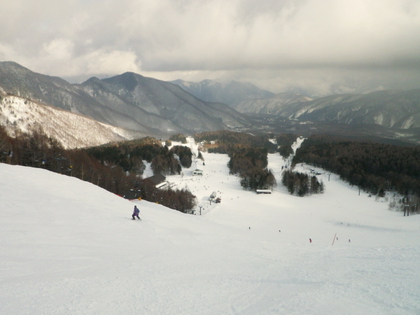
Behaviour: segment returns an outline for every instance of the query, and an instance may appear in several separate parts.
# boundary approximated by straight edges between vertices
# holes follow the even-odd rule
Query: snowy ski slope
[[[180,175],[167,177],[178,188],[188,187],[197,197],[203,215],[187,215],[147,201],[128,201],[86,182],[39,169],[0,164],[0,314],[157,314],[161,315],[280,314],[365,314],[420,314],[420,216],[403,217],[401,213],[389,211],[387,202],[371,198],[342,182],[334,175],[320,174],[326,188],[325,194],[301,198],[289,195],[280,183],[270,196],[242,190],[236,177],[228,174],[226,155],[204,153],[205,165],[198,161]],[[269,166],[280,180],[281,167],[287,162],[277,155],[269,155]],[[131,213],[135,203],[140,208],[142,221],[131,221]],[[223,201],[219,204],[210,204],[208,198],[213,191],[218,191]],[[195,167],[205,170],[203,176],[190,176]],[[308,168],[303,165],[298,169],[304,172]]]

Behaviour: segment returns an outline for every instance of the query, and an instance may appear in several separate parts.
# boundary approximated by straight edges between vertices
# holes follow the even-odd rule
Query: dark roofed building
[[[144,182],[148,184],[154,184],[152,185],[156,186],[162,183],[166,180],[166,177],[164,175],[160,174],[156,174],[156,175],[149,177],[143,180],[142,182]]]
[[[160,188],[164,186],[163,183],[165,183],[166,178],[165,176],[161,174],[157,174],[157,175],[152,176],[142,180],[140,183],[140,187],[143,185],[149,185],[153,186],[157,188]],[[130,200],[137,199],[141,197],[141,189],[131,189],[131,190],[125,193],[123,197]]]
[[[123,198],[131,200],[138,199],[141,197],[141,192],[142,191],[138,190],[131,189],[130,191],[126,192],[123,196]]]

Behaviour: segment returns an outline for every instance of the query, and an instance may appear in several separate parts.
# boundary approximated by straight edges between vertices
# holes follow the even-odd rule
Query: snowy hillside
[[[132,139],[140,134],[119,128],[101,123],[85,116],[80,115],[34,102],[20,97],[8,95],[0,95],[0,125],[5,126],[9,134],[13,136],[16,131],[31,132],[39,128],[49,136],[55,138],[62,144],[64,148],[74,148],[79,147],[95,146],[114,141],[118,141]]]
[[[280,184],[269,196],[241,190],[237,177],[228,174],[226,155],[204,153],[205,165],[200,161],[178,176],[166,177],[169,181],[180,188],[188,186],[197,197],[203,215],[186,215],[146,201],[128,201],[86,182],[43,170],[0,164],[0,314],[157,314],[162,315],[219,314],[300,314],[419,314],[420,310],[420,216],[403,217],[401,213],[388,211],[386,202],[377,201],[339,181],[336,176],[320,175],[326,187],[325,194],[302,198],[288,195]],[[279,155],[269,155],[269,166],[278,177],[284,162]],[[131,221],[131,214],[134,203],[140,208],[142,221]],[[209,204],[208,197],[216,190],[223,201],[219,204]],[[195,167],[204,170],[204,176],[190,176]]]

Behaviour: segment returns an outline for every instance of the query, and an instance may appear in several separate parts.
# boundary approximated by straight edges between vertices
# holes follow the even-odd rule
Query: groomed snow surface
[[[157,314],[161,315],[282,314],[420,314],[420,215],[405,217],[401,213],[389,211],[387,202],[375,200],[342,182],[335,175],[319,174],[326,187],[325,194],[301,198],[289,195],[280,183],[281,168],[286,162],[278,155],[269,155],[269,166],[277,177],[279,185],[271,195],[259,195],[241,189],[238,178],[228,174],[227,155],[204,153],[205,165],[199,161],[181,175],[166,177],[179,188],[188,187],[197,196],[202,215],[187,215],[147,201],[129,201],[81,180],[38,169],[0,164],[0,314]],[[218,191],[223,202],[210,205],[208,199],[213,191]],[[134,204],[140,208],[142,221],[130,220]],[[204,169],[204,176],[190,176],[194,168]],[[299,165],[300,172],[309,167]]]

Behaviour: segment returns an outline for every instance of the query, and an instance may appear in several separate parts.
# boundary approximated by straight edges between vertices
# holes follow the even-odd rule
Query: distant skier
[[[309,242],[312,243],[312,239],[310,238],[309,237]]]
[[[141,220],[139,216],[140,210],[138,209],[136,205],[135,204],[134,209],[132,216],[132,218],[134,221],[136,217],[138,219]]]

